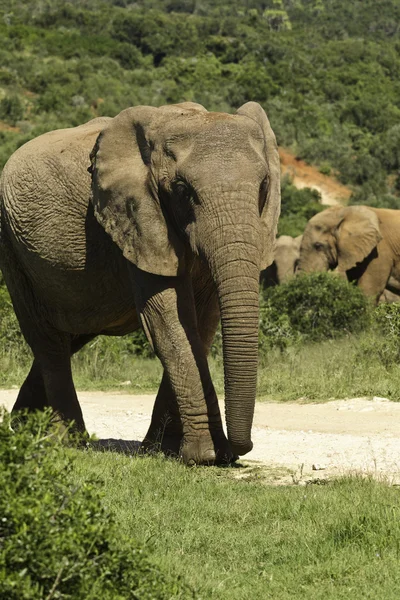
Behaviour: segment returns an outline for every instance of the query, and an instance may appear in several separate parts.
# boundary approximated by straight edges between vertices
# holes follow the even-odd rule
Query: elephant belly
[[[39,278],[33,274],[32,288],[36,300],[52,326],[59,330],[75,334],[99,334],[120,335],[131,332],[139,327],[139,321],[136,313],[133,293],[127,273],[121,274],[118,278],[118,272],[106,268],[77,271],[59,271],[51,267],[47,269],[42,266]],[[44,286],[43,279],[47,282]]]
[[[122,254],[102,229],[98,238],[75,247],[75,260],[65,261],[61,243],[54,245],[49,255],[43,256],[29,248],[27,244],[16,243],[15,239],[11,242],[13,258],[12,262],[20,266],[23,276],[15,281],[14,270],[9,264],[11,278],[14,279],[14,290],[10,289],[15,305],[22,303],[33,320],[44,321],[56,329],[74,334],[100,334],[121,335],[133,331],[139,327],[139,322],[136,314],[134,297],[128,270],[128,265]]]

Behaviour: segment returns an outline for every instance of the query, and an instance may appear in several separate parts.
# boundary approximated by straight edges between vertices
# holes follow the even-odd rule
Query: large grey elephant
[[[299,272],[324,271],[337,268],[338,272],[351,281],[356,281],[360,288],[377,303],[385,289],[398,295],[400,290],[400,210],[380,209],[364,206],[335,206],[323,211],[310,219],[304,232],[300,251]]]
[[[144,446],[154,445],[163,431],[162,450],[179,453],[187,464],[231,460],[252,450],[251,433],[257,378],[258,299],[259,272],[273,261],[273,247],[280,207],[280,171],[276,140],[264,110],[256,103],[248,102],[233,115],[209,112],[193,102],[156,108],[144,106],[126,109],[113,119],[99,118],[76,128],[50,132],[24,145],[9,159],[1,178],[1,266],[22,331],[34,354],[33,365],[19,393],[14,409],[35,409],[50,405],[66,421],[73,420],[80,431],[86,429],[71,375],[70,357],[97,334],[120,335],[135,331],[141,323],[165,369]],[[223,432],[220,413],[206,358],[220,317],[222,321],[226,414],[228,440]]]
[[[302,239],[301,235],[294,238],[287,235],[282,235],[277,238],[274,254],[274,260],[272,264],[261,272],[260,281],[264,287],[270,287],[284,283],[290,280],[295,274],[297,268],[300,255],[300,247]]]

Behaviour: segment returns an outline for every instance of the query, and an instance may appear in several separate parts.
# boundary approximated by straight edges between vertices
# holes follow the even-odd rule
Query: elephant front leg
[[[223,432],[220,412],[216,395],[209,372],[205,346],[199,334],[191,281],[189,277],[175,278],[159,277],[135,270],[134,275],[137,305],[146,333],[163,365],[165,373],[156,403],[151,426],[145,441],[148,446],[156,432],[164,427],[162,420],[163,412],[172,418],[172,424],[166,421],[164,433],[168,444],[168,436],[171,430],[176,443],[181,438],[179,454],[187,464],[211,464],[218,460],[232,460],[232,454]],[[179,420],[175,417],[178,412]]]

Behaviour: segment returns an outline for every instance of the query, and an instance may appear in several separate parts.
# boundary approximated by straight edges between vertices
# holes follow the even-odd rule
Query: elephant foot
[[[200,465],[227,465],[236,461],[238,457],[233,454],[228,441],[223,432],[213,433],[206,432],[194,435],[188,435],[184,437],[180,450],[180,456],[184,463],[189,466]]]
[[[159,432],[155,434],[148,433],[141,444],[141,450],[146,453],[152,453],[161,452],[168,456],[178,457],[182,441],[182,433],[170,433],[163,431],[165,432]]]
[[[190,466],[199,465],[227,465],[236,461],[239,457],[233,453],[226,437],[222,431],[214,432],[205,431],[200,433],[193,433],[183,436],[182,431],[171,429],[165,429],[156,431],[149,430],[141,445],[141,450],[146,453],[162,452],[165,456],[172,457],[181,458],[185,464]]]

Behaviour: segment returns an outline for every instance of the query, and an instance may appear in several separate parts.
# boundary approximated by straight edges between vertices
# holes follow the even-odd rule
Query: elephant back
[[[28,252],[56,264],[62,268],[73,269],[82,268],[86,260],[86,239],[85,230],[90,198],[90,175],[87,170],[90,165],[90,152],[98,135],[107,125],[111,119],[102,117],[75,128],[57,130],[46,133],[26,143],[13,154],[4,167],[1,179],[1,208],[3,215],[3,222],[15,243],[20,246],[21,252]],[[68,226],[68,237],[65,233]]]

